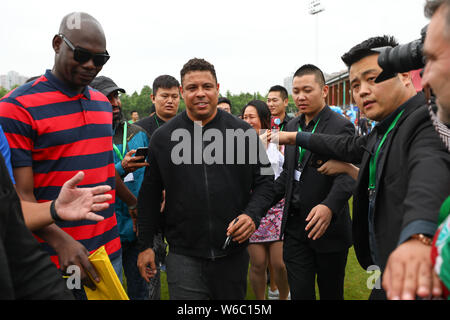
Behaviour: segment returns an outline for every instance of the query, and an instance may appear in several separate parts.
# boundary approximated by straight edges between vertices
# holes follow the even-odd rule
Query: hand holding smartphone
[[[148,147],[141,147],[136,150],[135,156],[143,156],[144,158],[140,160],[134,161],[137,162],[143,162],[147,161],[145,160],[148,154]]]

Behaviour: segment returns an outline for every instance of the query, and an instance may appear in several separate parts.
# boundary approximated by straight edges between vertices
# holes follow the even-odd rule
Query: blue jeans
[[[139,270],[137,266],[137,259],[140,252],[138,251],[137,241],[133,242],[122,242],[122,262],[125,276],[126,280],[128,297],[132,300],[149,300],[149,285],[141,276]]]

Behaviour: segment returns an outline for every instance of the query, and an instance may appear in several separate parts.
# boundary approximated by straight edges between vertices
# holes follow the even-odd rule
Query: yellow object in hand
[[[103,245],[89,256],[89,260],[94,266],[101,279],[98,283],[91,279],[96,285],[96,290],[92,290],[85,286],[84,287],[88,300],[129,300],[129,299],[113,267]]]

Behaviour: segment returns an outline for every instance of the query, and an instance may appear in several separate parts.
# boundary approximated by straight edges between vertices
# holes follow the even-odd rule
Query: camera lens
[[[378,62],[381,68],[385,71],[395,73],[401,72],[405,72],[422,68],[424,66],[422,54],[422,40],[416,40],[407,44],[401,45],[394,48],[386,48],[384,52],[381,53],[378,59]]]

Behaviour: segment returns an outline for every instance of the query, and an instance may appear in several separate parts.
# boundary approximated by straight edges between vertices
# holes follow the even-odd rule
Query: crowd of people
[[[168,74],[154,79],[150,98],[154,107],[143,119],[133,110],[129,122],[122,113],[120,80],[98,75],[109,59],[104,31],[100,23],[89,14],[76,12],[65,16],[52,42],[55,57],[52,69],[10,92],[0,100],[0,247],[0,299],[87,299],[83,287],[69,288],[64,280],[71,266],[79,267],[82,284],[93,289],[101,279],[88,256],[104,245],[116,275],[126,285],[128,297],[134,300],[157,300],[161,298],[161,270],[166,269],[169,297],[175,300],[244,300],[246,295],[248,276],[256,299],[316,300],[316,281],[320,298],[326,300],[343,300],[345,274],[349,249],[353,244],[360,266],[367,271],[374,266],[381,271],[380,285],[373,288],[370,299],[449,299],[450,282],[450,81],[450,0],[426,0],[425,15],[431,19],[423,46],[425,65],[422,82],[425,92],[416,92],[409,72],[399,72],[380,82],[379,48],[399,45],[392,36],[373,37],[355,45],[341,57],[348,68],[352,95],[363,117],[376,123],[372,130],[357,134],[354,124],[325,104],[329,89],[319,66],[304,64],[294,72],[291,94],[299,113],[292,119],[286,113],[289,94],[283,86],[275,85],[268,90],[266,101],[252,100],[244,106],[240,115],[231,115],[231,101],[220,95],[218,78],[213,64],[201,58],[192,58],[182,66],[179,80]],[[186,111],[178,112],[180,98],[186,103]],[[348,202],[353,201],[352,216]]]

